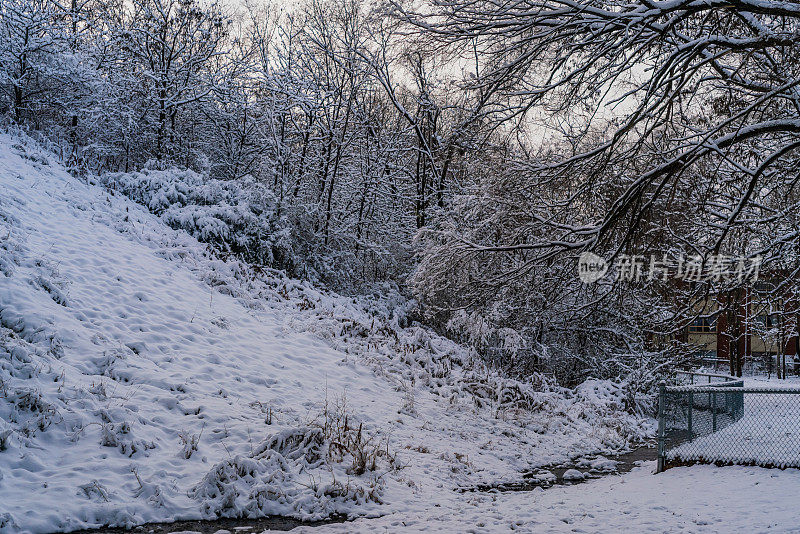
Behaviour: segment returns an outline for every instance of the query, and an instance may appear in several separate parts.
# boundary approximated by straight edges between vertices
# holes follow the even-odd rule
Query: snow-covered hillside
[[[278,514],[317,519],[334,513],[377,515],[402,509],[411,502],[426,503],[444,491],[479,482],[519,479],[524,470],[585,453],[619,450],[652,431],[649,420],[624,413],[619,392],[608,382],[589,382],[572,393],[545,383],[510,381],[474,363],[466,350],[419,327],[401,328],[395,319],[369,314],[361,304],[273,274],[257,276],[235,260],[221,261],[185,232],[172,230],[145,208],[88,180],[74,178],[51,156],[26,139],[0,136],[0,531],[39,532],[192,518]],[[350,442],[346,447],[331,442],[337,434]]]

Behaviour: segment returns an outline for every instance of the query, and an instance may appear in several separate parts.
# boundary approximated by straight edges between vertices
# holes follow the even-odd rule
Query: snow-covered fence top
[[[677,371],[678,377],[682,377],[682,382],[686,385],[694,387],[698,386],[707,385],[721,386],[725,385],[728,386],[741,382],[741,385],[736,387],[743,387],[743,383],[742,379],[729,375],[714,373],[709,373],[697,371]]]
[[[756,465],[766,467],[800,467],[800,388],[745,388],[743,380],[718,374],[726,381],[673,386],[661,385],[659,399],[659,471],[675,466],[703,463],[722,465]]]

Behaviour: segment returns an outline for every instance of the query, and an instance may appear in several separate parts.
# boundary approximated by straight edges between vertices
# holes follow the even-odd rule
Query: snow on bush
[[[100,180],[107,186],[146,206],[173,228],[184,230],[200,241],[211,245],[219,252],[236,254],[251,263],[284,269],[292,273],[299,267],[287,222],[278,214],[277,201],[270,189],[249,177],[241,180],[225,181],[205,178],[194,171],[170,168],[165,170],[144,169],[140,172],[105,174]]]
[[[357,298],[343,296],[314,286],[310,282],[289,278],[281,271],[256,269],[234,257],[210,258],[195,249],[189,249],[179,258],[218,291],[236,297],[247,307],[259,308],[269,301],[283,301],[292,311],[287,316],[287,329],[310,332],[327,341],[330,346],[372,365],[376,373],[384,377],[406,396],[405,408],[413,412],[414,391],[420,388],[446,399],[452,404],[462,405],[502,420],[519,420],[521,424],[531,424],[542,432],[564,433],[588,428],[600,447],[610,450],[624,450],[653,435],[655,427],[650,416],[650,398],[646,396],[632,398],[626,385],[607,380],[591,380],[576,389],[561,387],[550,377],[535,372],[524,378],[513,378],[490,366],[472,349],[453,341],[409,320],[407,313],[415,305],[401,296],[395,287],[385,285]]]
[[[204,514],[208,517],[257,517],[267,515],[288,515],[310,520],[321,519],[336,514],[349,514],[355,505],[364,510],[365,506],[382,504],[383,482],[382,475],[375,473],[379,466],[391,469],[388,455],[371,453],[371,463],[362,463],[364,447],[346,435],[354,432],[345,421],[337,421],[336,426],[315,426],[287,428],[271,436],[260,444],[249,457],[236,456],[216,464],[190,492],[190,496],[201,503]],[[363,427],[358,425],[359,441]],[[361,477],[367,471],[371,476]]]
[[[435,334],[420,326],[401,327],[406,309],[413,304],[404,300],[395,289],[385,284],[380,293],[354,301],[284,277],[279,273],[257,273],[249,266],[231,257],[205,261],[203,276],[210,284],[229,294],[247,298],[259,284],[276,288],[271,292],[291,301],[301,301],[297,306],[306,320],[294,322],[294,326],[310,330],[332,342],[339,349],[375,357],[369,347],[373,346],[381,350],[380,366],[390,369],[400,382],[410,387],[420,382],[448,397],[467,395],[478,408],[491,408],[497,414],[510,410],[537,410],[547,403],[547,395],[538,395],[543,391],[561,391],[550,379],[538,374],[525,381],[512,380],[489,368],[471,351]],[[251,180],[240,183],[206,179],[192,171],[172,169],[162,170],[145,170],[139,173],[119,173],[103,176],[103,182],[110,188],[121,192],[146,206],[173,227],[185,230],[201,241],[214,245],[217,250],[239,252],[244,260],[261,264],[276,265],[275,243],[280,244],[281,257],[292,257],[286,231],[277,229],[281,221],[274,218],[275,201],[268,189]],[[271,232],[282,239],[277,241],[269,237]]]

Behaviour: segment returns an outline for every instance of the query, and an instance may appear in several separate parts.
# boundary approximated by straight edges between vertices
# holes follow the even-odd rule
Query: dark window
[[[779,326],[780,322],[779,314],[773,314],[769,315],[759,315],[755,317],[755,321],[756,325],[762,328],[774,328]]]
[[[759,281],[754,284],[754,289],[756,293],[763,294],[767,294],[771,292],[775,289],[775,284],[770,281]]]
[[[698,317],[689,325],[688,330],[689,333],[716,333],[716,318],[708,317]]]

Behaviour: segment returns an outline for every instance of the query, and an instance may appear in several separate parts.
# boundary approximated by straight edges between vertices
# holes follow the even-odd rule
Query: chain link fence
[[[658,472],[670,467],[700,463],[723,465],[754,465],[766,467],[800,467],[800,388],[745,388],[743,380],[723,375],[692,373],[686,385],[671,386],[661,385],[659,400]]]

